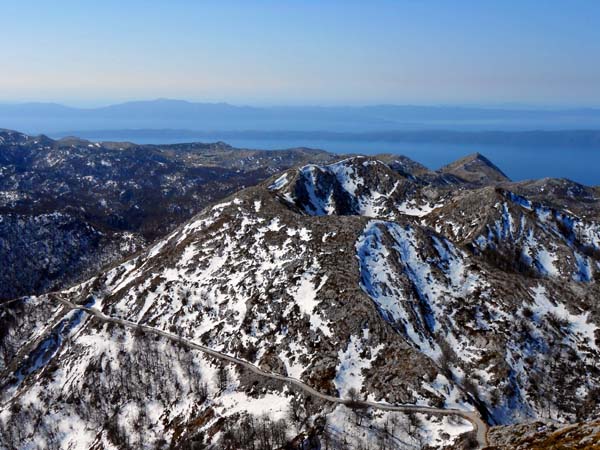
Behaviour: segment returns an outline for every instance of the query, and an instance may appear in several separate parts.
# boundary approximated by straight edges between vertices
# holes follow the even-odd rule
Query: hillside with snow
[[[105,267],[139,251],[188,220],[208,205],[245,187],[254,185],[280,171],[299,164],[332,160],[334,155],[321,151],[301,148],[277,151],[237,149],[221,142],[210,144],[139,145],[126,142],[92,142],[76,138],[54,140],[44,136],[30,136],[14,131],[0,129],[0,268],[0,301],[60,289],[89,278]]]
[[[600,211],[594,191],[564,180],[512,183],[481,155],[473,155],[437,173],[404,159],[355,157],[329,164],[311,164],[287,170],[210,206],[138,254],[64,291],[14,300],[0,309],[0,448],[100,449],[127,448],[270,448],[467,448],[493,444],[492,426],[512,427],[535,419],[565,424],[593,419],[600,414],[599,326]],[[558,190],[551,200],[545,201],[544,190]]]

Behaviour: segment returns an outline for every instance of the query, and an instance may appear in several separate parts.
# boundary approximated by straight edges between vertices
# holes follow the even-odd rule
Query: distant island
[[[239,106],[223,103],[205,103],[166,99],[130,102],[94,108],[78,108],[51,103],[0,104],[0,127],[18,129],[33,133],[54,133],[72,130],[79,131],[129,129],[161,129],[230,131],[253,130],[264,132],[281,130],[311,132],[316,130],[348,133],[416,131],[434,130],[469,131],[500,130],[504,131],[600,129],[600,108],[557,109],[527,108],[492,108],[456,106],[384,105],[360,106],[273,106],[269,107]]]

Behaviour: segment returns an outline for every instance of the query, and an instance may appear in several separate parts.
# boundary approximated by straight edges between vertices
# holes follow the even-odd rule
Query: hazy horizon
[[[0,44],[5,61],[0,79],[0,102],[49,101],[77,106],[96,106],[140,99],[174,98],[241,105],[354,105],[377,104],[456,105],[478,106],[483,105],[600,106],[600,31],[600,3],[576,0],[566,5],[558,1],[545,1],[542,9],[536,1],[478,2],[343,1],[306,2],[178,1],[168,3],[108,0],[99,4],[64,0],[57,4],[36,0],[25,2],[4,2]]]
[[[211,139],[258,147],[315,146],[342,152],[357,149],[375,153],[378,149],[430,156],[430,164],[446,161],[460,151],[472,152],[486,145],[514,173],[561,176],[597,183],[589,168],[600,146],[600,45],[600,3],[582,0],[558,1],[509,0],[504,2],[418,2],[403,0],[293,2],[225,0],[155,2],[138,0],[95,2],[30,0],[26,2],[4,2],[0,46],[4,57],[0,80],[0,128],[58,137],[67,135],[159,143]],[[525,156],[540,169],[534,173],[520,162]],[[481,132],[499,132],[489,137]]]
[[[386,104],[357,106],[240,106],[225,102],[213,103],[190,102],[181,100],[163,99],[156,100],[118,103],[100,107],[71,107],[56,103],[24,103],[0,104],[0,127],[13,129],[33,134],[62,134],[66,132],[84,132],[92,130],[122,130],[126,129],[179,130],[211,132],[235,131],[288,132],[380,132],[430,130],[470,131],[587,130],[600,130],[600,109],[586,108],[540,108],[514,107],[494,108],[490,107],[403,105]]]
[[[252,103],[237,102],[224,99],[220,101],[210,101],[200,98],[150,97],[134,98],[111,99],[92,101],[73,101],[57,99],[51,100],[21,99],[5,100],[0,98],[0,105],[8,106],[27,105],[55,105],[78,109],[98,109],[117,105],[133,103],[148,103],[164,101],[211,105],[227,105],[237,107],[266,108],[283,108],[287,107],[298,108],[355,108],[389,106],[413,107],[450,108],[469,108],[499,110],[534,110],[545,111],[583,109],[600,109],[600,101],[596,104],[566,103],[556,103],[548,104],[540,103],[514,102],[497,103],[491,102],[452,102],[448,103],[438,102],[364,102],[340,101],[336,103],[319,102],[309,103],[299,103],[279,101],[265,102],[257,101]]]

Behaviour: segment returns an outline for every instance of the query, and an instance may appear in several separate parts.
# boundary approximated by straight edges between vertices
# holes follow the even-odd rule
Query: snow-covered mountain
[[[600,224],[596,212],[578,216],[578,208],[561,209],[527,193],[531,185],[493,176],[493,166],[478,158],[471,172],[483,163],[485,176],[463,179],[460,172],[433,172],[402,159],[354,157],[330,164],[305,166],[284,172],[209,207],[140,254],[64,292],[19,299],[0,309],[0,363],[1,377],[0,448],[281,448],[293,441],[300,448],[418,448],[454,445],[459,449],[486,439],[479,417],[490,425],[513,425],[537,418],[567,423],[600,415],[599,325]],[[590,210],[597,200],[573,193],[568,203]],[[73,309],[73,304],[95,309]]]
[[[127,143],[95,143],[75,138],[67,138],[56,141],[43,136],[30,136],[10,130],[0,130],[0,268],[0,300],[62,288],[92,276],[103,266],[131,254],[185,222],[208,205],[246,186],[253,185],[275,173],[298,164],[331,160],[334,156],[326,152],[301,148],[281,151],[267,151],[236,149],[223,143],[207,144],[195,143],[158,146]]]

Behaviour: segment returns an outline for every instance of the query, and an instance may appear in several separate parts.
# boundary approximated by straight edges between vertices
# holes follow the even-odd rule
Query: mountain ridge
[[[327,164],[307,164],[278,173],[258,185],[235,193],[208,208],[135,257],[61,294],[77,304],[92,304],[107,315],[160,329],[248,361],[266,370],[291,376],[326,394],[392,403],[408,403],[479,411],[489,424],[511,425],[542,417],[564,422],[593,418],[600,412],[596,394],[600,388],[600,374],[594,362],[598,355],[600,312],[594,299],[598,294],[600,227],[593,217],[583,218],[512,191],[532,189],[527,184],[506,182],[482,186],[456,179],[456,184],[434,182],[417,165],[414,174],[369,157],[353,157]],[[187,383],[153,347],[161,344],[174,361],[186,359],[169,344],[110,327],[102,327],[87,319],[80,322],[43,296],[14,302],[26,312],[16,315],[3,311],[1,319],[12,337],[3,347],[3,361],[21,369],[4,372],[6,400],[21,407],[6,409],[4,423],[24,422],[46,404],[60,416],[65,410],[99,431],[87,441],[116,445],[123,440],[76,398],[101,398],[108,389],[122,393],[119,408],[100,402],[98,412],[115,415],[118,424],[124,423],[128,406],[150,401],[157,413],[146,412],[143,420],[157,430],[143,438],[156,444],[159,435],[167,437],[175,449],[192,440],[226,447],[226,435],[239,444],[237,431],[217,432],[261,410],[276,418],[298,401],[318,425],[317,416],[327,422],[318,439],[343,438],[358,447],[366,439],[381,439],[385,424],[397,420],[419,425],[395,428],[394,435],[413,446],[428,444],[436,449],[454,443],[473,427],[420,415],[414,417],[367,410],[363,416],[343,406],[333,407],[306,399],[282,386],[257,381],[243,371],[227,368],[228,388],[219,388],[219,366],[193,354],[188,368],[208,385],[208,393],[185,387],[184,406],[169,386]],[[56,344],[50,360],[32,369],[28,362],[36,358],[9,357],[16,347],[33,348],[40,323],[49,323],[50,316],[54,323],[69,323],[56,331],[72,348]],[[151,356],[152,364],[135,363],[138,352],[127,352],[127,364],[115,362],[121,348],[143,348]],[[147,388],[134,375],[129,384],[118,381],[120,374],[163,372],[160,387],[152,376],[145,377]],[[45,419],[35,436],[52,445],[52,419]],[[591,207],[586,192],[571,191],[570,202]],[[66,382],[74,392],[67,403],[59,396]],[[17,430],[5,424],[4,435],[18,440]],[[95,373],[94,384],[87,384],[83,373]],[[131,445],[140,445],[140,436],[131,432]],[[128,402],[127,388],[137,397]],[[360,427],[368,420],[370,432]]]
[[[279,152],[236,149],[223,143],[206,144],[198,143],[157,146],[117,143],[95,143],[77,138],[53,140],[43,135],[33,137],[16,131],[2,130],[0,135],[0,262],[7,268],[0,277],[0,299],[54,290],[90,276],[101,267],[137,251],[163,235],[210,203],[243,187],[257,183],[274,172],[298,163],[331,159],[326,152],[304,149],[293,149]]]

